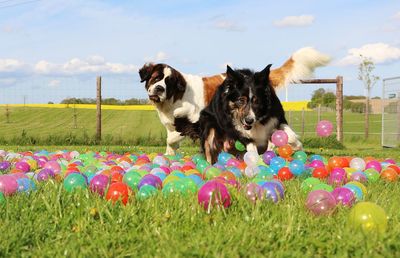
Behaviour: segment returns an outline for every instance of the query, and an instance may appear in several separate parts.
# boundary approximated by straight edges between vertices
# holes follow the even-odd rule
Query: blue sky
[[[331,78],[344,75],[344,94],[360,95],[364,93],[363,86],[357,79],[357,57],[360,53],[373,59],[376,64],[375,74],[382,78],[400,75],[400,1],[337,0],[333,1],[310,0],[288,1],[231,1],[182,0],[160,1],[120,1],[0,0],[0,103],[21,103],[24,95],[29,103],[57,102],[66,97],[95,97],[95,75],[103,75],[103,97],[117,97],[122,99],[146,96],[136,71],[147,61],[164,62],[186,73],[209,75],[224,72],[226,62],[237,68],[248,67],[259,71],[271,62],[276,68],[297,49],[307,46],[312,46],[334,58],[331,64],[316,71],[316,78]],[[289,91],[289,100],[299,100],[310,99],[312,91],[320,86],[302,85],[292,85]],[[372,96],[382,94],[380,81],[372,91]],[[334,90],[334,85],[324,87]],[[283,99],[284,91],[278,94]]]

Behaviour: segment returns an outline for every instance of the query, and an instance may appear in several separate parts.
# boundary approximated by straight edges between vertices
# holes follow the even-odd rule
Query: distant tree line
[[[316,89],[313,93],[311,100],[307,105],[307,107],[313,109],[318,107],[319,106],[334,109],[336,108],[336,95],[332,92],[326,90],[322,88]],[[352,112],[363,113],[365,112],[365,103],[363,102],[354,102],[350,100],[365,99],[365,96],[355,96],[351,95],[349,96],[344,96],[343,107],[346,110],[348,110]],[[379,99],[379,97],[375,97],[372,99]]]
[[[121,100],[114,98],[106,98],[102,99],[102,104],[107,105],[144,105],[149,103],[148,99],[143,99],[133,98],[125,100]],[[63,104],[96,104],[96,99],[94,98],[67,98],[62,100],[60,103]]]

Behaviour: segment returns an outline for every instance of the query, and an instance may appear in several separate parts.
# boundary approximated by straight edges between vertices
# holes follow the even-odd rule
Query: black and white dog
[[[238,140],[246,145],[247,151],[256,151],[261,153],[273,146],[270,141],[272,133],[277,129],[284,128],[291,133],[290,137],[296,137],[289,142],[294,149],[300,149],[302,146],[296,135],[287,124],[284,111],[280,101],[270,83],[269,77],[271,65],[268,65],[265,69],[259,72],[254,72],[248,69],[233,70],[228,65],[226,73],[226,79],[218,89],[208,106],[201,112],[199,121],[191,127],[192,131],[188,130],[184,130],[183,134],[195,138],[199,137],[201,142],[201,146],[207,160],[211,163],[216,162],[218,154],[222,151],[227,151],[230,142]]]
[[[213,76],[205,77],[181,73],[177,70],[166,64],[159,64],[147,63],[139,71],[141,82],[145,82],[145,88],[148,94],[149,99],[155,106],[162,124],[164,125],[167,131],[167,143],[166,154],[174,154],[184,136],[176,128],[184,128],[198,121],[200,116],[200,112],[207,106],[217,90],[226,77],[225,73],[218,74]],[[283,65],[276,69],[271,70],[268,77],[271,87],[276,88],[288,85],[289,83],[310,77],[316,67],[323,66],[329,62],[330,58],[310,47],[306,47],[295,52]],[[288,126],[283,126],[281,129],[286,131],[289,137],[289,142],[295,143],[296,139],[294,132]]]

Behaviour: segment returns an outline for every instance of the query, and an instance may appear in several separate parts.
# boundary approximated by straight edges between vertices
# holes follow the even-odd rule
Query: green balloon
[[[137,190],[137,187],[142,177],[138,172],[134,171],[128,171],[123,177],[123,182],[127,184],[132,190]]]
[[[209,166],[210,166],[210,162],[209,164],[206,160],[201,160],[197,162],[196,168],[202,173],[203,173],[205,169]]]
[[[245,151],[246,149],[245,145],[241,143],[241,142],[237,140],[236,142],[235,140],[235,148],[239,151]]]
[[[314,186],[320,184],[321,182],[318,178],[310,177],[302,181],[301,188],[304,193],[307,193],[311,191]]]
[[[292,158],[293,156],[293,159],[295,159],[303,161],[305,163],[307,160],[307,154],[303,151],[297,151],[293,154]]]
[[[197,193],[198,189],[198,187],[194,181],[192,179],[188,178],[182,178],[180,181],[185,185],[188,192],[191,193]]]
[[[175,195],[180,193],[180,188],[179,190],[180,184],[176,183],[179,181],[177,180],[176,180],[168,183],[163,186],[162,192],[165,197],[172,195],[176,194]]]
[[[364,171],[365,176],[366,175],[368,182],[377,182],[379,180],[380,176],[379,172],[378,172],[374,169],[373,168],[369,168]]]
[[[355,229],[360,230],[365,234],[378,234],[382,235],[386,231],[387,227],[387,217],[386,213],[383,208],[374,203],[370,202],[359,202],[352,208],[350,212],[348,221],[351,227]]]
[[[143,185],[138,192],[136,196],[138,200],[144,200],[149,198],[157,194],[158,191],[157,190],[154,186],[150,185]]]
[[[206,179],[211,179],[216,177],[220,175],[221,174],[221,170],[215,167],[211,166],[212,167],[208,167],[205,172],[206,176]]]
[[[333,187],[330,185],[324,183],[321,183],[314,185],[311,190],[313,191],[318,190],[324,190],[330,192],[334,191],[333,190]]]
[[[142,177],[148,174],[149,172],[145,170],[137,170],[136,172],[140,174],[141,178]]]
[[[0,194],[0,205],[4,205],[6,202],[6,200],[3,193],[1,191]]]
[[[201,160],[204,160],[204,158],[205,160],[204,155],[200,154],[196,154],[192,157],[192,161],[196,164]]]
[[[86,180],[84,176],[82,174],[78,173],[74,173],[70,174],[65,178],[63,183],[64,189],[68,192],[72,192],[78,189],[85,189],[87,186]]]

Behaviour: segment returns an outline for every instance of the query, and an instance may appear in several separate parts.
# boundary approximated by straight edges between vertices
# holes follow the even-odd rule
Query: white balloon
[[[244,172],[246,176],[251,178],[252,177],[256,176],[260,171],[260,169],[256,166],[248,166],[246,167]]]
[[[363,171],[365,169],[366,165],[365,161],[361,158],[355,157],[357,158],[353,158],[350,162],[350,167],[355,169],[358,170]]]
[[[253,151],[248,151],[250,152],[246,152],[244,156],[244,161],[247,165],[248,166],[253,166],[253,167],[257,165],[259,161],[260,158],[257,152]]]

